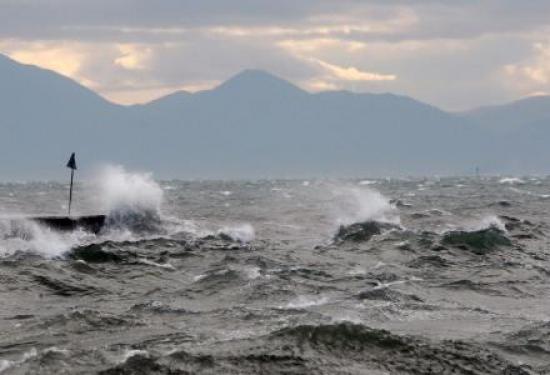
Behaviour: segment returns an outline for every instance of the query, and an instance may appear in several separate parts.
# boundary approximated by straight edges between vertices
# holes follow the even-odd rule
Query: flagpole
[[[71,169],[70,189],[69,198],[68,212],[68,216],[70,216],[71,212],[72,196],[73,188],[74,170],[75,169]]]

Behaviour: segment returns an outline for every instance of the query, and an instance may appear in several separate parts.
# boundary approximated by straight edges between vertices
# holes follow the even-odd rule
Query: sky
[[[411,96],[444,109],[460,111],[484,105],[496,104],[550,92],[550,0],[376,0],[368,1],[346,0],[157,0],[0,0],[0,52],[20,62],[48,68],[70,77],[112,101],[123,104],[143,103],[178,90],[196,91],[209,89],[245,69],[262,69],[284,78],[309,91],[346,90],[357,92],[389,92]]]

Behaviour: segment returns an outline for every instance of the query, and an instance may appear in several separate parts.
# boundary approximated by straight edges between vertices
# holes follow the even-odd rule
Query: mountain
[[[93,155],[92,143],[100,141],[105,133],[112,130],[110,124],[119,120],[124,111],[121,107],[108,102],[100,96],[70,79],[53,72],[33,66],[20,64],[1,55],[0,56],[0,158],[3,162],[0,168],[0,175],[5,176],[34,176],[47,177],[49,173],[41,173],[53,167],[51,163],[55,160],[59,163],[73,147],[86,154]]]
[[[387,94],[355,94],[348,92],[332,92],[311,94],[266,72],[250,70],[241,73],[214,89],[191,95],[170,96],[141,107],[142,118],[152,115],[151,121],[162,126],[155,149],[162,147],[165,159],[178,158],[183,154],[192,156],[185,158],[195,161],[197,168],[192,164],[186,166],[193,176],[207,170],[215,176],[293,176],[306,174],[331,175],[426,173],[436,170],[441,173],[450,173],[458,168],[463,172],[472,168],[472,154],[457,157],[461,147],[459,140],[468,141],[472,136],[472,129],[459,117],[406,97]],[[441,158],[440,153],[447,153],[449,157]]]
[[[257,70],[245,70],[214,89],[195,93],[177,92],[143,105],[123,106],[113,104],[73,81],[54,72],[18,63],[0,55],[0,156],[5,162],[0,164],[1,179],[58,178],[64,176],[63,164],[69,152],[76,151],[85,170],[95,163],[112,162],[154,172],[157,177],[200,178],[250,178],[267,177],[468,174],[477,166],[491,172],[523,171],[532,160],[523,153],[546,138],[531,139],[529,134],[521,133],[522,145],[509,153],[510,141],[482,119],[484,110],[463,114],[449,113],[408,97],[389,94],[358,94],[340,91],[311,94],[271,74]]]
[[[550,96],[543,95],[529,97],[510,103],[502,105],[483,107],[478,108],[464,113],[464,116],[476,122],[482,126],[490,128],[497,132],[506,133],[510,133],[518,131],[528,125],[541,124],[550,124]]]
[[[514,170],[525,173],[549,173],[550,148],[548,146],[550,142],[550,96],[533,96],[502,105],[483,107],[463,113],[464,118],[474,123],[479,127],[490,133],[493,141],[490,150],[501,158],[500,163]]]

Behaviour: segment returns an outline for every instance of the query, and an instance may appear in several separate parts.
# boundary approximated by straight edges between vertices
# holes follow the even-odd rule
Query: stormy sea
[[[0,374],[508,374],[550,374],[550,177],[488,177],[392,179],[218,181],[156,181],[149,175],[111,166],[101,178],[76,182],[73,215],[107,214],[106,224],[98,235],[80,230],[62,233],[28,219],[36,215],[64,215],[67,210],[68,185],[48,182],[0,183]]]

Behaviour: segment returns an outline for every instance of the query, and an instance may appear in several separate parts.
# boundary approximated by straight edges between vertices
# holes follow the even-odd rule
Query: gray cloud
[[[418,23],[404,33],[371,33],[377,37],[384,36],[403,39],[475,37],[487,33],[525,31],[548,25],[550,10],[550,2],[542,0],[530,0],[528,4],[514,0],[492,0],[476,1],[466,0],[444,1],[379,0],[369,1],[339,0],[307,0],[297,1],[237,0],[233,1],[215,0],[188,1],[174,0],[155,1],[139,0],[99,0],[91,1],[73,0],[25,1],[1,0],[0,5],[0,35],[13,38],[57,38],[104,37],[107,31],[112,36],[128,37],[134,29],[136,36],[143,36],[149,30],[207,27],[224,25],[245,27],[264,26],[299,27],[308,28],[319,24],[319,20],[331,24],[351,22],[359,23],[380,19],[390,18],[398,11],[408,10],[417,17]],[[370,33],[350,32],[351,36],[362,37]]]
[[[481,104],[510,100],[534,91],[550,91],[550,70],[542,66],[549,53],[542,47],[534,48],[537,43],[549,43],[546,34],[550,21],[550,1],[532,0],[527,3],[513,0],[455,1],[415,0],[306,0],[298,1],[236,0],[232,1],[214,0],[189,1],[103,0],[0,0],[0,51],[13,57],[61,71],[108,96],[117,91],[154,90],[135,100],[150,98],[172,89],[221,81],[245,68],[265,69],[309,88],[333,88],[363,91],[390,91],[407,94],[446,108],[460,109]],[[54,59],[67,59],[68,65],[55,64]],[[368,77],[396,77],[392,79],[369,80]]]

